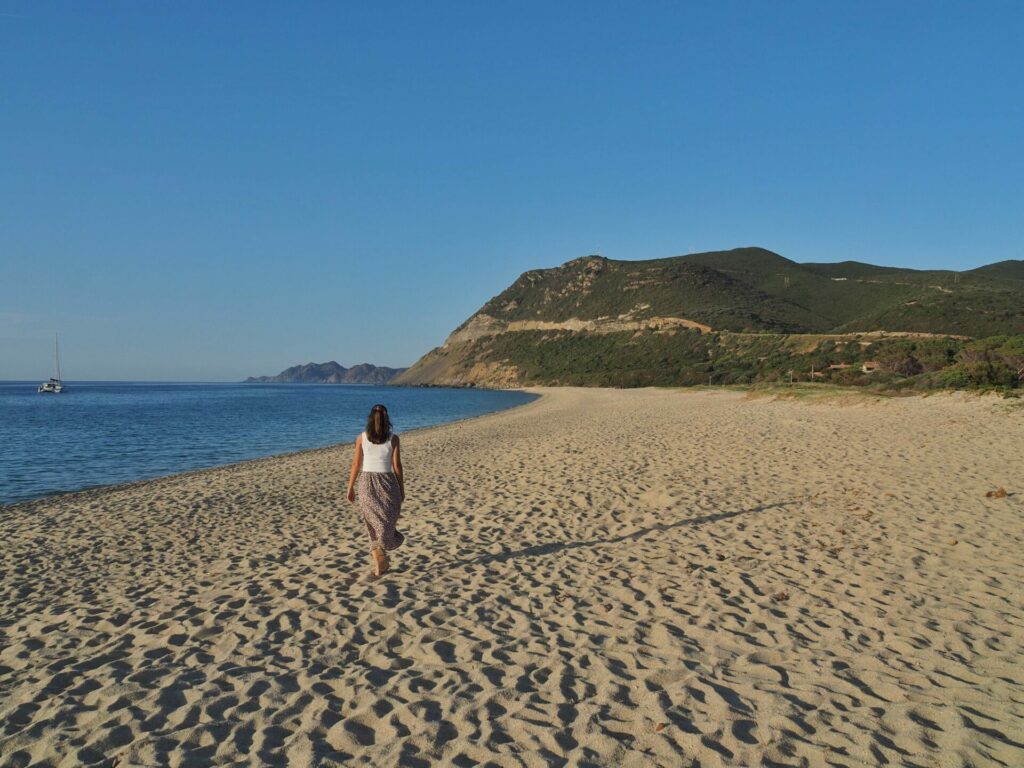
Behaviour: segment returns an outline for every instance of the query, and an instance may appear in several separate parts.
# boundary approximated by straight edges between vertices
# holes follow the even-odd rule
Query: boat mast
[[[56,378],[59,382],[61,378],[60,368],[59,349],[59,343],[58,336],[55,332],[55,358]]]

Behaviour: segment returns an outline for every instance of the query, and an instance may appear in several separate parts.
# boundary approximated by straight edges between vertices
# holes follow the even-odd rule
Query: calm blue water
[[[525,403],[535,397],[525,393],[467,389],[378,387],[353,385],[92,383],[68,383],[66,392],[57,396],[36,393],[37,382],[0,382],[0,505],[59,492],[130,481],[353,440],[364,427],[368,411],[376,401],[386,404],[397,432],[484,414]]]

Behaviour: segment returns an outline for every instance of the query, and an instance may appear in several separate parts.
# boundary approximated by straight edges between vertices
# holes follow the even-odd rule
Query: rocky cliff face
[[[403,368],[391,368],[364,363],[348,368],[332,361],[324,363],[311,363],[291,367],[275,376],[248,377],[244,383],[309,383],[332,384],[364,384],[381,385],[389,383],[395,376],[407,370]]]
[[[440,386],[463,387],[512,388],[522,386],[525,382],[518,366],[510,362],[491,359],[490,351],[471,341],[462,341],[436,348],[422,357],[415,365],[396,377],[391,383],[400,386]]]

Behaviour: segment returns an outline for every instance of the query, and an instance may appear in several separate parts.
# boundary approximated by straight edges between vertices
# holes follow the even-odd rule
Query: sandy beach
[[[394,572],[373,581],[357,511],[343,500],[352,444],[0,508],[0,765],[573,766],[1024,766],[1024,410],[994,398],[947,395],[877,400],[861,395],[818,402],[697,391],[544,389],[540,400],[509,411],[404,436],[408,495],[400,527],[408,542],[393,555]],[[1009,496],[985,497],[1001,485]]]

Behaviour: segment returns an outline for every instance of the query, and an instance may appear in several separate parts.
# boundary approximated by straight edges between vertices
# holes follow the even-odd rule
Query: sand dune
[[[349,445],[18,505],[0,510],[0,765],[291,765],[908,766],[1024,766],[1024,411],[990,399],[942,396],[844,404],[751,399],[735,393],[558,389],[513,411],[407,435],[403,442],[409,490],[395,572],[372,581],[357,513],[343,501]],[[1011,492],[1007,498],[985,498],[998,485]]]

